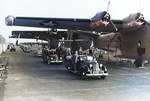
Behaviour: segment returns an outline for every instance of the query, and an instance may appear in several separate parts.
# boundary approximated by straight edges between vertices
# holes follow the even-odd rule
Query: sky
[[[11,35],[11,31],[18,30],[47,30],[49,29],[28,27],[10,26],[6,26],[5,23],[5,19],[8,15],[12,15],[15,17],[19,16],[26,17],[47,17],[66,18],[84,18],[89,19],[93,17],[96,13],[102,11],[106,11],[107,9],[108,2],[110,1],[110,4],[108,12],[110,13],[111,17],[111,19],[117,19],[121,20],[126,17],[130,14],[132,13],[141,12],[144,16],[146,20],[150,20],[149,5],[149,0],[0,0],[0,35],[2,35],[5,39],[6,37],[7,42],[15,42],[16,39],[10,39],[7,37]],[[27,41],[23,39],[22,39],[21,41]]]

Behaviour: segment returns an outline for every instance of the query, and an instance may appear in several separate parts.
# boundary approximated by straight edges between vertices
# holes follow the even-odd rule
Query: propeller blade
[[[150,23],[148,23],[148,22],[144,20],[144,23],[148,25],[150,28]]]
[[[118,31],[117,27],[115,26],[113,22],[109,19],[107,19],[111,25],[112,25],[116,32],[117,31]],[[110,6],[110,2],[109,0],[107,7],[107,14]]]
[[[109,0],[107,7],[107,12],[108,12],[110,4],[110,2]]]
[[[16,40],[16,46],[18,46],[18,40]]]
[[[111,25],[112,25],[116,32],[117,31],[118,31],[117,27],[115,26],[113,22],[109,19],[108,20]]]

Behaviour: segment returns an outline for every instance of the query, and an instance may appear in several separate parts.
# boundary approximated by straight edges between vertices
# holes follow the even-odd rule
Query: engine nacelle
[[[144,18],[143,14],[139,13],[133,13],[131,14],[127,17],[123,19],[122,29],[123,28],[129,28],[142,25],[144,22]]]
[[[108,19],[110,19],[110,17],[109,13],[108,13],[104,11],[103,12],[99,12],[93,17],[91,19],[90,27],[93,28],[97,28],[103,26],[107,26],[108,22],[109,23]]]

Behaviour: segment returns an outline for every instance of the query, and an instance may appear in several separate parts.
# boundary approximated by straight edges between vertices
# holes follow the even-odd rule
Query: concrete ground
[[[50,65],[43,63],[41,58],[34,57],[33,53],[23,53],[18,47],[16,51],[17,52],[11,52],[7,51],[1,55],[5,56],[9,56],[9,62],[8,66],[9,68],[7,72],[7,78],[0,81],[0,100],[3,101],[148,101],[150,98],[150,66],[146,64],[145,68],[137,68],[134,66],[127,67],[125,66],[118,66],[110,64],[106,64],[108,63],[103,61],[103,62],[107,67],[109,75],[107,76],[105,80],[103,80],[99,78],[90,78],[87,80],[82,80],[80,76],[75,74],[69,73],[68,73],[66,69],[63,65],[59,64],[54,64]]]

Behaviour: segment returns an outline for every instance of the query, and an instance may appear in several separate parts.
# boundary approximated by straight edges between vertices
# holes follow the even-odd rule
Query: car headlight
[[[50,58],[53,59],[53,57]]]
[[[104,66],[102,65],[104,64],[100,64],[100,67]]]
[[[90,67],[92,67],[92,64],[90,64]]]

